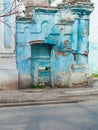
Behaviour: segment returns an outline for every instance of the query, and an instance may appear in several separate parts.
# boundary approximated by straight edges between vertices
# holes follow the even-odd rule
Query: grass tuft
[[[92,74],[93,77],[98,78],[98,74]]]

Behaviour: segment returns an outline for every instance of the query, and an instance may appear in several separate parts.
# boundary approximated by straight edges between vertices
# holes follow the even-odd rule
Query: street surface
[[[0,130],[98,130],[98,100],[94,100],[92,101],[88,101],[79,103],[67,104],[61,104],[37,106],[32,106],[18,107],[0,108]]]

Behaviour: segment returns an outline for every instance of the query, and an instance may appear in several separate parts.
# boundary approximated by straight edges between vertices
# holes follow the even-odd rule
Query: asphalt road
[[[0,108],[0,130],[98,130],[98,100],[93,100],[95,101],[88,101],[80,103],[68,104],[47,105],[39,106],[34,106],[18,107]]]

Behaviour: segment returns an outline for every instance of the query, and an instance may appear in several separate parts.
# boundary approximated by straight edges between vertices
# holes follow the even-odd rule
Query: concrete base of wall
[[[17,70],[0,70],[0,89],[6,90],[11,89],[11,90],[16,89],[18,89],[18,75]]]
[[[79,72],[78,73],[74,72],[68,72],[70,73],[66,72],[64,73],[58,73],[55,75],[55,79],[54,86],[57,85],[55,86],[68,87],[78,87],[76,88],[83,87],[92,87],[93,85],[92,80],[93,82],[91,73]]]
[[[82,73],[71,73],[70,78],[71,83],[70,81],[70,87],[92,87],[93,85],[92,80],[93,82],[92,75],[89,73],[84,73],[80,72]]]
[[[26,74],[25,76],[25,74],[21,75],[23,74],[19,75],[19,88],[28,88],[32,85],[34,84],[31,84],[31,76]]]
[[[59,87],[70,88],[68,87],[72,88],[70,87],[76,88],[76,87],[78,88],[83,87],[81,88],[86,87],[92,87],[93,85],[92,80],[93,82],[92,78],[92,75],[89,73],[88,73],[80,72],[82,73],[78,72],[79,73],[73,72],[71,72],[67,73],[69,72],[65,72],[63,73],[56,73],[55,76],[54,83],[49,83],[54,87]],[[33,84],[32,80],[31,82],[31,76],[29,75],[22,74],[24,75],[19,75],[19,88],[28,88],[32,86]],[[41,84],[44,85],[44,84],[45,83]]]
[[[75,89],[75,87],[79,88],[80,87],[92,87],[93,84],[92,83],[93,79],[92,81],[92,77],[91,73],[87,72],[65,72],[61,73],[57,72],[59,73],[55,73],[54,77],[55,77],[53,81],[52,79],[52,83],[50,83],[52,86],[57,87],[66,87],[64,88],[71,87],[69,88],[74,87]],[[28,75],[22,74],[24,75],[19,75],[19,88],[28,88],[32,86],[33,84],[33,80],[32,82],[31,77],[32,76]],[[41,84],[44,85],[44,84],[45,83]]]

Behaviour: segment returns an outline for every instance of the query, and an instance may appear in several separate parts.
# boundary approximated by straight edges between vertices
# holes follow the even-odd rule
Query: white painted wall
[[[95,7],[94,11],[91,13],[90,20],[90,34],[89,41],[90,41],[89,48],[89,66],[92,73],[98,73],[98,0],[91,0],[91,2],[93,2]]]
[[[90,41],[94,42],[98,42],[98,0],[92,0],[90,1],[94,3],[95,8],[91,15],[90,24]]]

